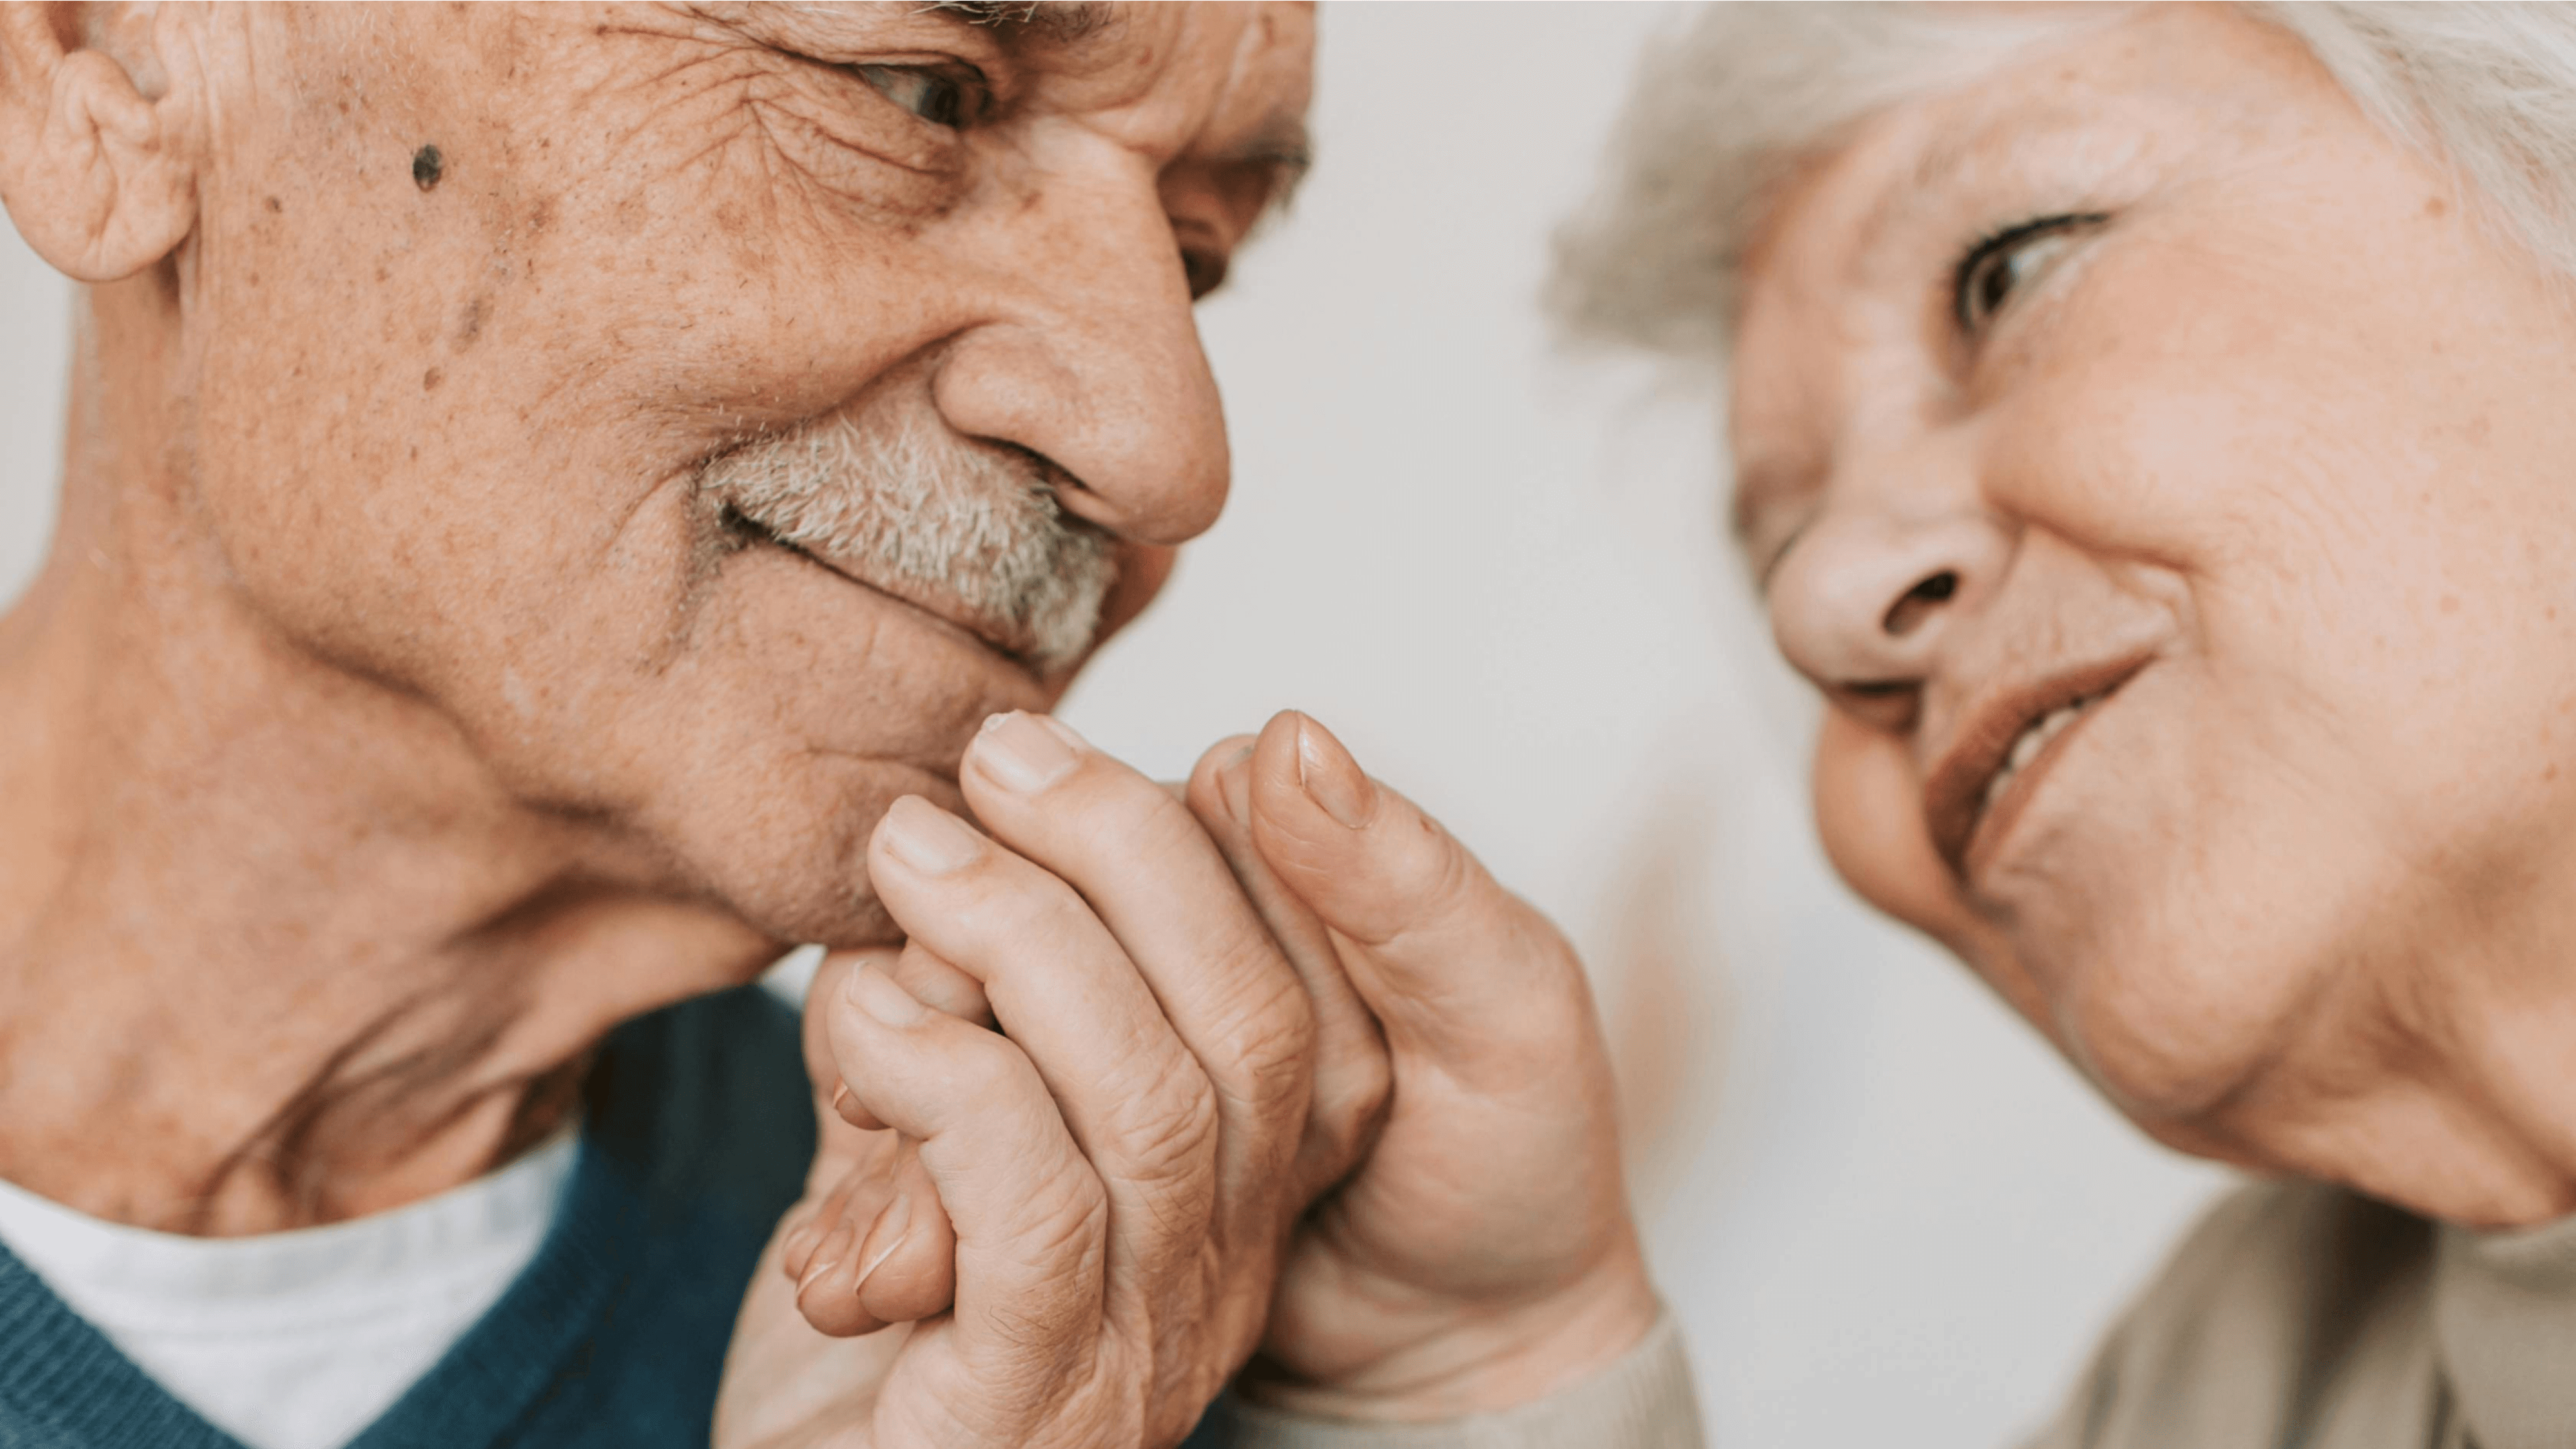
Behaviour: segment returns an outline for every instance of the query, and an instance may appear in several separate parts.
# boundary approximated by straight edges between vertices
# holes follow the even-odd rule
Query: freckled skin
[[[1750,270],[1734,374],[1738,456],[1788,461],[1805,479],[1752,522],[1755,540],[1793,536],[1768,597],[1784,652],[1834,697],[1814,761],[1817,822],[1837,867],[1870,900],[1954,948],[2152,1133],[2186,1149],[2356,1186],[2467,1223],[2535,1222],[2576,1207],[2576,1070],[2561,1027],[2576,986],[2564,966],[2576,845],[2563,715],[2576,694],[2576,641],[2557,608],[2575,555],[2575,332],[2560,283],[2353,107],[2295,42],[2223,11],[2157,8],[2015,63],[1970,91],[1907,103],[1871,122],[1782,202]],[[2126,651],[2146,666],[2076,726],[2012,823],[1957,870],[1936,851],[1925,786],[1966,719],[1999,688]],[[2108,214],[2035,273],[1969,347],[1948,318],[1951,266],[1976,238],[2055,212]],[[1880,211],[1939,137],[1987,138],[1947,189]],[[1932,568],[1955,569],[1955,592],[1896,635],[1890,608]],[[1898,219],[1865,243],[1868,215]]]
[[[1223,501],[1228,464],[1220,405],[1195,334],[1186,264],[1218,268],[1266,204],[1278,167],[1241,156],[1304,112],[1312,23],[1303,7],[1138,7],[1080,43],[1049,44],[894,4],[823,9],[609,5],[108,10],[100,28],[129,69],[175,77],[157,112],[193,171],[183,238],[90,287],[62,524],[43,578],[0,624],[0,734],[28,744],[0,761],[0,893],[0,1173],[95,1214],[193,1231],[252,1232],[391,1206],[470,1178],[544,1126],[521,1115],[618,1019],[753,976],[784,942],[887,940],[860,850],[887,803],[907,792],[956,805],[955,761],[982,718],[1062,691],[944,624],[775,549],[733,547],[690,482],[699,461],[754,434],[851,407],[923,415],[959,439],[1043,454],[1079,484],[1064,506],[1117,536],[1125,570],[1108,622],[1131,618]],[[852,69],[869,62],[980,70],[997,97],[983,124],[949,132],[901,108]],[[0,178],[23,232],[49,237],[34,171]],[[82,1031],[24,1032],[78,1002]],[[396,1070],[361,1103],[346,1076]],[[302,1160],[269,1172],[282,1133]]]

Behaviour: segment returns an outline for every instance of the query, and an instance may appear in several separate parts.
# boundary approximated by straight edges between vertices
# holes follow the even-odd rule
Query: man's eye
[[[1964,336],[1976,338],[2016,293],[2034,281],[2067,252],[2082,233],[2108,219],[2103,213],[2088,213],[2045,217],[2011,226],[1976,243],[1960,260],[1953,273],[1952,308],[1954,318]]]
[[[974,94],[966,82],[936,71],[912,67],[862,64],[853,67],[858,76],[896,105],[932,124],[955,130],[970,119]]]
[[[1185,248],[1181,251],[1181,261],[1191,298],[1195,301],[1206,297],[1223,284],[1228,271],[1228,260],[1222,256]]]

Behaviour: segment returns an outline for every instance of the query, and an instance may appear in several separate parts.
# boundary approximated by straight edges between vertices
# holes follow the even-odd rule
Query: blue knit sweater
[[[608,1039],[587,1083],[584,1133],[558,1221],[525,1273],[436,1366],[354,1442],[351,1449],[500,1449],[504,1446],[568,1446],[583,1449],[704,1449],[730,1329],[766,1238],[800,1189],[817,1131],[792,1012],[754,987],[683,1003],[625,1025]],[[0,1449],[239,1449],[239,1444],[163,1391],[4,1249],[0,1249]]]

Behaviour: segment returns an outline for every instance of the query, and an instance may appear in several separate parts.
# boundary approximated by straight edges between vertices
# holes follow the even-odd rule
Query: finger
[[[895,1323],[916,1321],[946,1310],[952,1301],[955,1240],[935,1185],[909,1145],[884,1168],[863,1168],[825,1210],[830,1225],[800,1263],[792,1255],[788,1266],[796,1278],[798,1309],[814,1328],[833,1337],[869,1333]]]
[[[809,1171],[805,1201],[818,1202],[846,1179],[853,1166],[889,1149],[879,1123],[851,1118],[838,1108],[846,1099],[840,1075],[828,1042],[828,1011],[849,971],[860,961],[873,961],[890,970],[899,955],[893,948],[870,948],[866,950],[828,953],[819,964],[808,986],[801,1024],[801,1044],[817,1114],[818,1138],[816,1156]]]
[[[1252,835],[1265,862],[1330,927],[1353,985],[1399,1047],[1411,1038],[1447,1061],[1486,1063],[1508,1071],[1520,1047],[1550,1046],[1568,1030],[1588,1029],[1593,1008],[1579,961],[1551,923],[1495,881],[1466,848],[1402,795],[1368,778],[1337,739],[1315,721],[1291,710],[1274,717],[1261,734],[1251,765]]]
[[[868,863],[878,898],[918,944],[980,980],[998,1020],[1041,1076],[1085,1156],[1146,1224],[1162,1224],[1175,1244],[1206,1218],[1217,1122],[1213,1090],[1120,945],[1070,886],[918,797],[903,797],[891,807],[869,844]]]
[[[967,1022],[990,1027],[995,1023],[981,983],[916,942],[908,942],[888,970],[897,984],[926,1005]],[[844,1085],[836,1084],[829,1102],[829,1110],[849,1125],[864,1131],[879,1131],[885,1128]]]
[[[1023,1360],[1033,1351],[1071,1351],[1100,1327],[1108,1208],[1102,1182],[1079,1152],[1030,1060],[1008,1039],[930,1009],[904,992],[884,971],[864,966],[851,972],[828,1013],[832,1051],[842,1074],[871,1111],[917,1142],[917,1159],[954,1232],[955,1327],[963,1348]],[[899,1239],[927,1219],[915,1192],[907,1220],[891,1229]],[[871,1240],[853,1233],[848,1260],[855,1280]],[[858,1286],[862,1303],[897,1307]]]
[[[1072,730],[1046,717],[1016,712],[993,717],[968,748],[959,779],[968,802],[998,840],[1073,886],[1118,942],[1217,1091],[1222,1123],[1220,1177],[1229,1184],[1272,1183],[1295,1150],[1310,1092],[1314,1020],[1298,978],[1192,811],[1142,774],[1090,747]]]
[[[890,974],[908,993],[930,1007],[970,1023],[987,1026],[995,1025],[992,1010],[982,984],[973,976],[948,962],[918,942],[908,942]]]
[[[1345,1175],[1364,1156],[1385,1113],[1391,1077],[1381,1028],[1345,975],[1327,927],[1309,906],[1277,878],[1252,841],[1250,795],[1255,736],[1238,736],[1219,742],[1203,755],[1187,784],[1185,798],[1307,991],[1315,1026],[1314,1064],[1307,1117],[1298,1157],[1299,1188],[1291,1208],[1298,1210]]]

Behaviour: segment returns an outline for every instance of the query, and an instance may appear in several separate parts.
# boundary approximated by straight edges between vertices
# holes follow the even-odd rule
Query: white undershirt
[[[337,1449],[380,1416],[488,1311],[534,1257],[558,1211],[579,1142],[570,1130],[495,1173],[404,1208],[324,1227],[242,1238],[208,1239],[161,1233],[98,1220],[0,1181],[0,1240],[62,1299],[182,1403],[253,1449]]]

